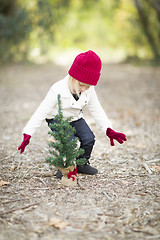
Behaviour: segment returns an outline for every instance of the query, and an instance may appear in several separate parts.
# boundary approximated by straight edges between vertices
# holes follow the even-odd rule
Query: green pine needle
[[[83,155],[84,151],[83,149],[79,149],[78,144],[78,138],[70,140],[73,135],[75,134],[76,130],[70,125],[71,117],[64,119],[63,115],[61,97],[59,93],[58,95],[58,114],[55,116],[54,121],[56,121],[52,124],[49,124],[49,127],[54,130],[47,133],[52,136],[53,136],[56,141],[54,142],[49,142],[50,151],[49,149],[50,156],[47,157],[46,160],[50,165],[54,165],[58,168],[66,168],[70,166],[75,166],[76,164],[80,165],[84,165],[87,159],[83,158],[78,158],[82,155]]]

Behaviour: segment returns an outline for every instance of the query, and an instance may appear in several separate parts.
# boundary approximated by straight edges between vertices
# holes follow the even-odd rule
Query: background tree
[[[27,10],[23,8],[20,4],[18,4],[16,0],[5,0],[7,1],[0,0],[0,61],[14,60],[13,59],[19,54],[16,53],[20,52],[21,58],[26,58],[27,50],[27,48],[24,42],[27,41],[29,34],[32,30],[31,26],[31,22],[28,15]]]
[[[139,18],[142,29],[143,32],[153,53],[155,61],[157,62],[160,61],[160,1],[158,0],[151,0],[147,1],[139,0],[134,0],[139,16]]]
[[[20,61],[26,59],[33,60],[34,50],[38,48],[37,60],[39,56],[44,56],[48,59],[52,59],[53,55],[57,55],[60,51],[71,48],[84,50],[89,49],[93,49],[102,52],[103,61],[112,59],[121,60],[129,57],[143,59],[151,59],[158,63],[160,58],[160,0],[113,0],[109,1],[103,0],[52,0],[0,0],[0,61],[3,62],[9,60]]]
[[[34,47],[39,47],[42,53],[43,54],[47,53],[49,44],[54,41],[54,34],[57,29],[58,25],[60,21],[65,19],[65,12],[64,10],[68,8],[69,4],[69,0],[64,0],[60,1],[54,0],[30,0],[26,1],[18,0],[0,0],[0,62],[16,60],[22,60],[27,59],[30,52]]]

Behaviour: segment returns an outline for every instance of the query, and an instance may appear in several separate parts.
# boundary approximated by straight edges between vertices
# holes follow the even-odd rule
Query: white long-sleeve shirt
[[[47,118],[49,119],[54,118],[54,117],[58,112],[58,99],[57,97],[59,93],[61,95],[62,109],[64,118],[72,117],[72,121],[78,120],[79,119],[83,117],[83,108],[86,106],[93,117],[96,123],[102,130],[106,135],[106,130],[108,127],[112,128],[112,125],[106,114],[103,109],[98,99],[95,91],[94,86],[92,86],[87,90],[81,93],[81,94],[80,98],[76,101],[70,91],[69,86],[69,80],[70,76],[68,74],[65,78],[53,84],[46,96],[38,108],[34,113],[28,122],[23,130],[23,134],[33,135],[38,127],[42,124],[43,120]]]

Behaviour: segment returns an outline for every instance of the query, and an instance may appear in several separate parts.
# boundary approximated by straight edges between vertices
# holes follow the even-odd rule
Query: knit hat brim
[[[78,65],[74,62],[69,70],[69,75],[77,80],[86,84],[92,85],[96,86],[98,81],[100,77],[100,72],[91,71],[86,68],[82,67],[83,66]]]

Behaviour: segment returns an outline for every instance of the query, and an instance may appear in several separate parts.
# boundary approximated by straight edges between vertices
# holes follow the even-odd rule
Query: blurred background
[[[0,114],[1,118],[0,131],[0,182],[6,185],[1,184],[0,239],[10,240],[15,239],[27,240],[48,239],[128,239],[159,239],[160,233],[160,194],[159,190],[160,174],[160,57],[160,0],[0,0]],[[53,83],[65,77],[70,64],[78,53],[90,49],[95,51],[104,62],[100,81],[96,87],[97,95],[115,130],[126,134],[127,142],[122,145],[115,142],[115,147],[111,147],[107,136],[103,135],[87,111],[84,115],[87,122],[96,136],[96,142],[92,153],[91,162],[92,166],[98,168],[99,174],[95,177],[80,176],[80,181],[85,188],[65,191],[53,175],[55,171],[44,161],[48,155],[48,127],[45,121],[32,138],[31,142],[21,156],[17,150],[23,139],[22,131],[28,121],[46,95]],[[51,228],[47,221],[55,216],[70,224],[66,230]],[[39,200],[43,200],[37,207],[32,204],[36,202],[39,204]],[[52,175],[45,175],[51,171]],[[108,194],[108,199],[103,193]]]
[[[104,0],[0,0],[0,63],[12,62],[31,61],[37,63],[55,62],[62,65],[67,64],[71,56],[75,55],[81,51],[91,49],[99,53],[104,62],[121,62],[146,63],[159,65],[160,61],[160,0],[112,0],[108,1]]]

